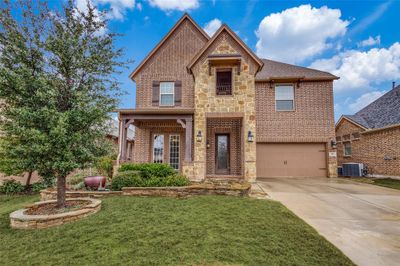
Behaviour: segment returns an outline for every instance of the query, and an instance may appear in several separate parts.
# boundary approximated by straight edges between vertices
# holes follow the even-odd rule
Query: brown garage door
[[[257,143],[257,177],[323,177],[327,176],[325,144],[313,143],[312,144],[308,143],[290,144],[286,143],[278,144],[271,144]]]

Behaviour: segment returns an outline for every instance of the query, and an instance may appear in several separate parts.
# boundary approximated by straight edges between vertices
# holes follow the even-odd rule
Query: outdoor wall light
[[[335,149],[337,146],[337,142],[335,140],[331,140],[331,147]]]
[[[201,131],[198,131],[197,135],[196,136],[196,140],[197,142],[201,142],[202,140],[202,135]]]
[[[254,136],[252,132],[250,131],[248,131],[248,135],[247,138],[248,142],[254,142]]]

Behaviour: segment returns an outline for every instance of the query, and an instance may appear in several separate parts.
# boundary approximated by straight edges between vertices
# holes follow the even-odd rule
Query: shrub
[[[125,163],[127,164],[122,164],[119,170],[119,172],[132,171],[139,171],[141,176],[146,179],[150,178],[151,177],[167,177],[176,174],[176,170],[169,165],[168,164],[148,163],[132,164],[134,163]]]
[[[135,171],[122,171],[124,172],[119,172],[112,180],[111,186],[112,190],[119,191],[124,187],[128,187],[143,186],[143,178],[141,178],[140,173],[141,172]]]
[[[112,178],[113,172],[113,160],[110,156],[106,156],[101,158],[100,158],[97,164],[97,170],[103,175],[105,175],[111,178]]]
[[[190,182],[185,176],[176,174],[166,177],[151,177],[145,180],[144,185],[146,187],[160,187],[179,186],[185,186],[190,184]]]
[[[85,188],[85,185],[83,181],[81,182],[76,184],[72,186],[72,189],[75,190],[81,190]]]
[[[111,190],[120,190],[124,187],[158,187],[181,186],[185,186],[190,184],[190,182],[185,176],[177,174],[165,177],[153,177],[143,178],[138,171],[124,171],[119,173],[112,179]]]
[[[44,189],[48,187],[45,183],[46,182],[41,181],[39,182],[33,183],[31,186],[31,190],[34,192],[39,192]]]
[[[0,187],[0,193],[11,194],[23,192],[25,189],[25,187],[19,182],[15,180],[11,179],[9,180],[4,180],[2,185]]]

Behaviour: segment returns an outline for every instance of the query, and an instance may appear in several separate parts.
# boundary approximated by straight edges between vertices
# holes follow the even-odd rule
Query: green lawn
[[[385,178],[381,179],[377,179],[373,180],[373,184],[386,187],[400,190],[400,180],[388,178]]]
[[[359,182],[371,184],[381,186],[400,190],[400,180],[396,179],[388,178],[375,178],[377,179],[372,178],[368,178],[362,177],[364,178],[352,178],[350,179]]]
[[[10,212],[38,199],[38,196],[0,196],[0,265],[7,265],[221,265],[352,265],[352,262],[330,243],[320,236],[309,226],[277,202],[244,198],[217,196],[194,197],[186,199],[165,198],[113,197],[103,199],[103,207],[100,212],[79,221],[55,228],[32,231],[14,230],[10,229],[8,216]]]

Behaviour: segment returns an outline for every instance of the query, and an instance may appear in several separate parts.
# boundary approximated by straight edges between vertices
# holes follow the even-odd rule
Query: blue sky
[[[121,99],[120,108],[133,108],[135,104],[135,84],[127,77],[130,73],[172,27],[184,12],[188,12],[201,27],[205,28],[212,34],[222,22],[227,24],[261,57],[326,70],[342,78],[334,83],[335,99],[335,116],[337,120],[341,114],[352,114],[390,89],[394,80],[400,85],[400,23],[398,17],[400,13],[400,1],[240,1],[162,0],[90,0],[100,9],[111,8],[109,30],[124,34],[118,41],[117,45],[125,48],[127,58],[135,60],[118,78],[122,83],[123,89],[127,93]],[[78,6],[86,0],[75,0]]]

